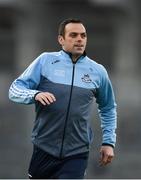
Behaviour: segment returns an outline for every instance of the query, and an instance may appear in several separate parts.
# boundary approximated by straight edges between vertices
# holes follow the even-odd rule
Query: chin
[[[79,51],[77,52],[73,53],[79,56],[83,54],[85,52],[83,51]]]

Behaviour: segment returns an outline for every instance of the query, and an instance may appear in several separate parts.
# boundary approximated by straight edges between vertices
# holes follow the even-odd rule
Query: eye
[[[70,33],[70,37],[74,38],[77,37],[77,33]]]
[[[87,34],[86,36],[86,33],[82,33],[81,36],[81,38],[86,38]]]

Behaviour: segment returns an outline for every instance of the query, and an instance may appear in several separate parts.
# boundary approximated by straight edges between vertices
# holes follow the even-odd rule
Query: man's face
[[[82,55],[85,49],[87,41],[87,37],[85,27],[80,23],[70,23],[65,26],[65,34],[63,38],[63,36],[59,36],[58,38],[59,42],[62,46],[63,49],[68,52],[72,53],[73,56],[78,56]]]

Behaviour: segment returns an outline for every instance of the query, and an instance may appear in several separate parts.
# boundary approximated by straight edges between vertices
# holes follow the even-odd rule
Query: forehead
[[[65,28],[65,32],[68,33],[72,32],[81,33],[85,33],[86,31],[85,26],[84,28],[83,24],[79,23],[70,23],[66,25]]]

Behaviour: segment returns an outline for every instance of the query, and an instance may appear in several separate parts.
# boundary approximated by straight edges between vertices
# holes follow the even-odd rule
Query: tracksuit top
[[[33,144],[50,154],[56,157],[61,158],[82,153],[88,152],[93,138],[93,131],[91,127],[91,115],[93,100],[94,98],[98,106],[98,110],[101,121],[102,135],[102,145],[108,145],[115,146],[116,139],[116,135],[115,131],[116,127],[116,104],[112,86],[106,70],[103,66],[90,59],[84,54],[78,58],[76,62],[73,62],[71,58],[71,54],[62,50],[58,52],[47,52],[43,53],[33,61],[29,67],[11,84],[9,91],[9,98],[15,102],[25,104],[35,104],[36,116],[32,133],[32,140]],[[49,92],[55,95],[56,101],[46,106],[35,100],[35,95],[40,92]]]

